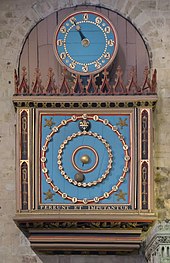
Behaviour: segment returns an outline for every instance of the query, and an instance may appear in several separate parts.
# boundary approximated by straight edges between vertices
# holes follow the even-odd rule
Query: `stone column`
[[[145,255],[148,262],[149,263],[169,263],[170,261],[170,220],[166,220],[168,221],[160,221],[156,223],[149,233],[145,241]]]

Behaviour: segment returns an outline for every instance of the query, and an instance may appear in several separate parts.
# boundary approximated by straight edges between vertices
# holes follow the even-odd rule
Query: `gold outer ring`
[[[98,154],[95,149],[87,145],[82,145],[84,146],[79,146],[79,147],[75,149],[72,155],[72,163],[75,169],[80,172],[84,173],[88,173],[93,171],[96,167],[98,164],[99,159]],[[79,150],[80,152],[81,148],[82,150],[83,148],[91,150],[94,153],[95,157],[95,162],[93,166],[89,169],[85,170],[81,169],[76,165],[75,160],[75,156]]]

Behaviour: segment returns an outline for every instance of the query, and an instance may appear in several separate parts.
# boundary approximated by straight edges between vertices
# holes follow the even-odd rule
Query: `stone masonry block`
[[[41,1],[35,3],[32,7],[32,8],[37,14],[41,19],[54,12],[53,6],[50,3],[50,1],[41,0]],[[64,0],[63,2],[65,2]]]
[[[163,11],[165,11],[170,10],[170,1],[166,0],[158,0],[157,6],[158,10]]]
[[[129,17],[133,20],[142,13],[142,10],[135,6],[130,12],[129,15]]]

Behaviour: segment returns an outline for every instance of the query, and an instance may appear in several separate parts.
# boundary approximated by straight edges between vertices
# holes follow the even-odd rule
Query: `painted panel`
[[[28,71],[27,76],[28,80],[30,80],[29,76],[30,66],[29,68],[28,56],[28,52],[29,44],[28,39],[27,39],[23,47],[22,52],[20,57],[19,68],[18,70],[19,74],[21,80],[22,78],[22,69],[24,66],[27,70]]]
[[[143,70],[146,66],[147,67],[149,68],[148,54],[144,43],[145,42],[141,41],[141,36],[138,34],[136,34],[136,58],[137,64],[136,62],[137,71],[137,75],[138,83],[142,83],[144,74],[143,75]],[[148,60],[148,63],[145,62],[147,62]]]
[[[38,28],[38,47],[42,46],[47,45],[48,41],[47,43],[48,36],[47,25],[47,19],[42,20],[37,26]]]
[[[133,148],[132,137],[132,114],[123,114],[119,113],[115,114],[111,114],[89,115],[86,119],[85,115],[70,115],[41,113],[40,122],[40,132],[41,136],[40,143],[41,160],[40,189],[40,200],[39,204],[43,205],[72,204],[100,204],[127,205],[131,206],[132,202],[132,164],[133,160],[132,153]]]
[[[37,40],[37,27],[35,27],[32,31],[29,37],[29,48],[28,52],[29,64],[29,75],[30,79],[32,79],[33,80],[35,76],[34,75],[35,71],[35,68],[39,67],[38,66],[38,57]]]
[[[56,22],[57,24],[56,19],[56,13],[53,13],[47,17],[47,37],[48,45],[52,45],[53,43],[54,32],[56,28]]]

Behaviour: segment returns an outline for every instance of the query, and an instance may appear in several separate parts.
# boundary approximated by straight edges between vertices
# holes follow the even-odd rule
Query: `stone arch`
[[[14,67],[16,67],[19,61],[19,55],[21,51],[22,47],[27,36],[33,27],[39,22],[50,14],[61,9],[66,8],[72,7],[80,5],[95,5],[103,7],[111,10],[116,12],[130,21],[136,28],[140,33],[147,47],[149,54],[150,58],[152,58],[151,46],[148,35],[152,29],[153,24],[149,16],[143,10],[138,7],[138,3],[132,4],[132,0],[120,1],[115,1],[114,3],[110,0],[105,0],[101,2],[100,0],[69,0],[63,1],[61,0],[57,2],[52,0],[49,1],[45,0],[41,0],[43,1],[38,1],[31,6],[30,5],[28,10],[23,17],[18,21],[21,21],[17,24],[7,40],[5,47],[6,52],[4,57],[9,60],[11,60],[11,52],[13,56],[13,61]]]

